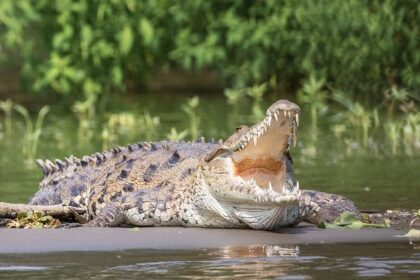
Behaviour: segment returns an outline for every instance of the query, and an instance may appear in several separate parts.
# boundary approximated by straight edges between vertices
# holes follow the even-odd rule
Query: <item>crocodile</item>
[[[324,222],[331,222],[345,210],[359,217],[359,212],[351,200],[339,195],[309,190],[301,190],[293,171],[293,161],[290,155],[290,149],[296,145],[300,109],[298,105],[286,100],[279,100],[268,108],[264,118],[259,122],[251,126],[242,125],[225,141],[205,141],[201,139],[194,142],[179,142],[163,141],[151,143],[141,142],[80,158],[72,156],[64,160],[46,161],[40,160],[36,161],[43,171],[44,177],[40,183],[39,189],[29,201],[29,205],[65,205],[86,210],[82,226],[113,227],[125,225],[144,226],[175,226],[221,228],[250,228],[275,231],[282,227],[295,225],[303,221],[318,225]]]

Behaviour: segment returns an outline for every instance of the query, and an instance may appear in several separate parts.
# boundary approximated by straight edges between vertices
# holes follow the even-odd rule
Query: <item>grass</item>
[[[189,126],[190,137],[191,135],[191,140],[195,140],[198,139],[199,125],[200,120],[199,119],[197,111],[199,104],[199,97],[197,96],[191,97],[193,98],[188,99],[186,103],[181,106],[181,109],[188,115],[190,127]]]
[[[9,99],[5,101],[0,101],[0,110],[2,110],[4,114],[5,118],[5,123],[4,127],[5,131],[6,134],[10,134],[12,131],[12,114],[14,103]]]
[[[35,123],[32,120],[27,109],[21,105],[17,104],[14,107],[15,111],[19,113],[23,118],[25,127],[25,131],[23,139],[22,151],[25,159],[29,161],[33,160],[36,156],[38,148],[39,139],[43,131],[43,125],[45,118],[49,111],[49,107],[47,106],[42,107],[38,113]]]
[[[313,128],[316,128],[318,125],[318,116],[326,112],[328,107],[326,103],[327,93],[324,89],[326,81],[325,78],[318,78],[314,75],[310,75],[309,79],[304,82],[301,89],[298,92],[298,99],[302,106],[306,106],[310,108],[311,123]]]

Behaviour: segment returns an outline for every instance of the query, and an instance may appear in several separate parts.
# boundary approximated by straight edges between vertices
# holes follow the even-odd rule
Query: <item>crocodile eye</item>
[[[245,125],[241,125],[235,128],[235,132],[239,132],[245,129],[248,129],[249,127]]]

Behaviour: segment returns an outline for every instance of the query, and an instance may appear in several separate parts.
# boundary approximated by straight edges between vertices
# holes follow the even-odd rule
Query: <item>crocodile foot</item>
[[[300,197],[299,204],[299,211],[300,217],[299,222],[303,221],[306,222],[317,225],[321,225],[323,223],[331,223],[344,212],[349,212],[359,219],[361,217],[360,213],[352,201],[340,195],[316,191],[308,190],[303,190]]]

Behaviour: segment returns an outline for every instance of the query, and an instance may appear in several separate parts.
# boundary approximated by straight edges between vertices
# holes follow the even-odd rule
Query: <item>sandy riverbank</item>
[[[169,227],[151,228],[83,228],[61,229],[12,229],[0,228],[0,254],[19,253],[34,253],[76,251],[108,251],[136,249],[181,250],[186,249],[217,248],[231,246],[269,245],[337,243],[391,242],[405,241],[407,238],[396,237],[406,232],[393,229],[389,229],[333,230],[325,230],[303,225],[293,228],[284,228],[281,233],[268,232],[253,230],[213,229]]]

